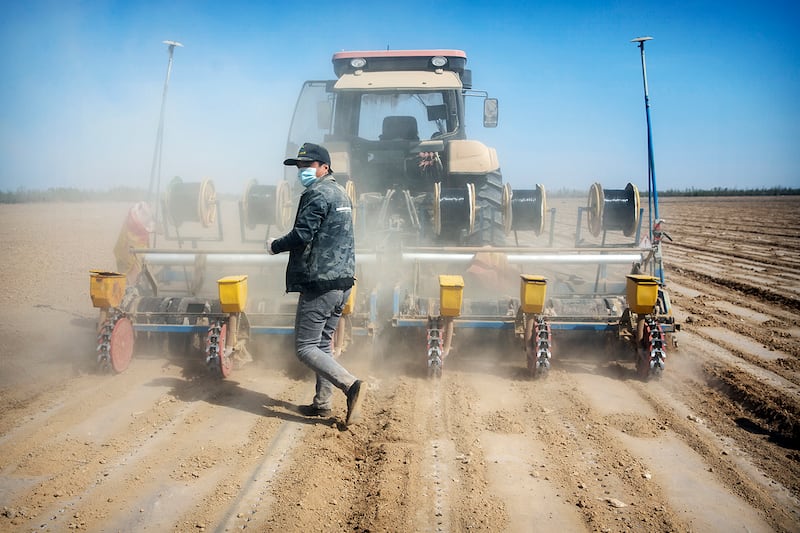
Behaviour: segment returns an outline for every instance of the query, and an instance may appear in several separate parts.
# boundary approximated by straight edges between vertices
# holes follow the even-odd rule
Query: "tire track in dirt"
[[[371,446],[369,435],[376,431],[386,433],[394,422],[389,414],[374,406],[385,393],[379,381],[370,377],[367,381],[368,392],[364,405],[364,421],[346,429],[340,423],[346,409],[343,395],[335,393],[333,409],[338,418],[312,419],[304,435],[287,454],[285,464],[281,471],[264,491],[264,499],[270,503],[255,513],[247,524],[247,530],[268,531],[305,530],[310,531],[352,529],[371,518],[370,511],[399,525],[408,518],[410,509],[404,507],[402,515],[394,511],[387,517],[382,516],[385,510],[397,509],[398,497],[405,502],[402,481],[405,469],[416,468],[418,461],[410,461],[409,457],[418,457],[418,451],[403,440],[386,438],[387,445],[397,444],[398,454],[388,454],[382,442]],[[344,364],[358,375],[367,375],[366,366],[349,358]],[[304,382],[303,388],[313,390],[313,385]],[[390,484],[384,487],[379,484],[387,479]],[[394,460],[399,453],[403,453],[399,461]],[[388,478],[380,473],[393,473]]]
[[[624,448],[612,446],[613,440],[607,428],[608,422],[595,416],[585,400],[580,400],[580,394],[570,372],[557,369],[544,381],[524,383],[525,394],[516,393],[517,398],[506,402],[510,405],[518,404],[522,411],[530,414],[525,418],[518,418],[506,410],[501,410],[502,415],[526,430],[542,452],[537,465],[530,465],[532,478],[539,480],[536,497],[550,503],[552,511],[531,524],[520,525],[520,531],[538,527],[555,530],[562,529],[566,508],[577,512],[584,530],[612,530],[648,528],[664,530],[685,530],[686,526],[669,513],[662,503],[667,499],[651,484],[647,487],[635,479],[646,470]],[[564,365],[566,361],[558,358],[553,365]],[[568,530],[574,529],[574,524],[569,524]],[[648,506],[650,499],[657,503]]]
[[[448,436],[455,444],[455,456],[450,458],[452,477],[452,494],[449,499],[453,528],[457,531],[490,531],[505,530],[508,524],[509,516],[505,503],[487,482],[485,469],[486,459],[480,438],[481,432],[476,415],[480,394],[472,388],[464,385],[459,372],[448,372],[443,382],[445,388],[446,400],[442,406],[442,413],[445,418],[444,428]],[[452,356],[448,364],[453,365]]]
[[[685,334],[695,334],[709,343],[704,345],[694,344],[693,350],[711,358],[704,367],[705,382],[744,408],[755,423],[779,442],[800,442],[800,407],[798,369],[796,364],[800,346],[800,341],[790,333],[784,334],[770,326],[781,324],[785,327],[796,321],[791,311],[776,307],[754,302],[747,306],[740,304],[745,309],[751,309],[758,314],[743,312],[735,313],[712,306],[715,301],[732,301],[729,289],[701,283],[693,283],[684,277],[673,299],[678,314],[683,316]]]
[[[89,413],[96,417],[98,412],[120,416],[123,421],[108,428],[98,427],[99,440],[91,442],[92,433],[75,436],[82,426],[79,422],[72,430],[60,428],[63,443],[45,419],[42,431],[32,433],[31,439],[44,441],[40,448],[29,453],[12,468],[15,477],[39,477],[31,488],[16,492],[13,500],[7,500],[13,512],[5,514],[12,524],[39,523],[38,528],[132,530],[146,525],[169,528],[178,523],[179,515],[203,516],[192,509],[198,497],[213,488],[229,471],[249,473],[258,456],[246,451],[257,448],[247,437],[248,429],[255,419],[256,433],[266,438],[281,424],[278,419],[262,417],[264,397],[253,391],[242,389],[234,383],[205,379],[186,380],[174,372],[146,381],[141,379],[147,369],[153,371],[156,365],[140,360],[138,371],[125,376],[104,376],[108,383],[102,387],[119,391],[114,401]],[[51,417],[53,422],[67,424],[80,420],[80,415],[62,410]],[[55,457],[73,456],[79,458],[56,469],[47,457],[55,448],[59,450]],[[272,389],[285,389],[290,382],[282,378],[264,380]],[[78,387],[72,404],[92,405]],[[118,388],[124,381],[133,386],[125,391]],[[100,416],[94,423],[100,425],[109,418]],[[144,394],[149,388],[158,391]]]
[[[798,469],[796,463],[787,465],[786,460],[789,456],[786,449],[767,445],[764,440],[754,440],[753,435],[735,423],[738,418],[731,410],[732,404],[712,388],[694,380],[675,379],[657,384],[635,384],[634,388],[672,431],[703,459],[705,469],[729,490],[761,512],[762,516],[775,531],[794,531],[800,517],[800,501],[798,497]]]
[[[70,227],[69,247],[84,246],[85,234],[97,242],[99,213],[83,221],[84,206],[64,208],[82,224],[61,224],[53,217],[30,216],[31,206],[15,211],[47,224],[27,227],[8,242],[21,255],[1,268],[16,283],[1,294],[6,309],[21,308],[5,322],[13,340],[2,355],[16,376],[0,394],[10,405],[0,419],[0,498],[8,508],[0,516],[0,530],[128,529],[223,530],[244,527],[255,531],[324,530],[512,531],[551,527],[560,530],[717,530],[739,516],[753,530],[766,524],[776,531],[797,531],[800,454],[780,438],[778,414],[793,412],[778,400],[790,396],[798,371],[798,308],[750,291],[750,286],[785,295],[799,241],[796,224],[797,200],[736,201],[668,202],[662,206],[672,238],[703,251],[702,264],[687,249],[664,244],[668,275],[674,279],[672,297],[679,322],[689,315],[678,352],[669,351],[665,378],[653,384],[631,380],[630,363],[585,362],[557,352],[549,381],[519,380],[523,359],[507,367],[455,358],[440,382],[431,382],[404,368],[381,368],[367,399],[365,421],[343,432],[334,420],[310,421],[294,415],[294,406],[314,385],[256,365],[221,383],[198,378],[196,371],[161,365],[163,359],[137,360],[126,373],[116,376],[80,375],[84,336],[93,341],[88,309],[72,317],[53,301],[85,301],[85,270],[100,267],[111,246],[99,245],[78,259],[59,250],[41,268],[70,270],[55,283],[25,263],[36,264],[35,247],[52,233],[44,228]],[[748,252],[754,247],[784,245],[785,257]],[[574,216],[558,215],[558,230],[575,231]],[[40,340],[42,319],[62,333]],[[338,395],[335,415],[341,420],[345,401]],[[112,245],[118,227],[102,228]],[[771,347],[778,358],[766,357],[757,345]],[[708,249],[693,233],[709,235]],[[768,371],[792,384],[764,378]],[[544,246],[547,234],[529,238]],[[123,212],[126,206],[111,206],[109,213]],[[614,508],[611,497],[629,505]],[[731,258],[728,248],[745,257]]]
[[[225,393],[213,403],[224,408],[239,410],[243,413],[220,413],[224,420],[221,427],[211,423],[211,429],[219,429],[219,452],[214,460],[221,465],[222,470],[212,484],[206,481],[207,491],[200,491],[196,486],[191,508],[187,507],[182,517],[172,517],[173,524],[166,520],[163,526],[184,530],[215,528],[218,532],[249,528],[257,518],[269,513],[272,503],[269,492],[275,480],[286,466],[290,451],[307,434],[311,422],[295,412],[295,405],[281,398],[295,398],[306,384],[289,379],[281,373],[265,375],[263,368],[251,373],[243,386],[225,381],[220,383]],[[238,443],[233,437],[240,435]]]
[[[123,413],[113,411],[120,406],[114,399],[115,392],[122,384],[130,396],[138,396],[145,402],[156,402],[154,410],[165,411],[158,400],[166,389],[139,389],[137,376],[132,372],[115,383],[108,380],[108,376],[90,376],[66,386],[58,391],[58,396],[70,398],[35,416],[9,435],[11,439],[0,448],[5,466],[2,470],[5,475],[27,480],[30,487],[22,496],[6,501],[14,507],[27,509],[29,517],[50,506],[52,501],[72,497],[79,491],[81,482],[92,484],[92,480],[97,478],[117,446],[117,440],[95,435],[104,429],[94,422],[94,418],[107,407],[105,421]],[[141,413],[128,413],[129,418],[120,416],[120,426],[129,425],[133,428],[121,441],[143,430]],[[154,417],[150,423],[157,423]],[[71,458],[63,462],[63,457]]]
[[[768,302],[776,300],[787,302],[800,299],[800,277],[796,273],[796,269],[788,269],[782,273],[774,267],[754,266],[741,260],[735,261],[729,258],[723,258],[706,254],[691,254],[681,261],[674,271],[681,274],[691,273],[694,277],[706,281],[712,281],[717,284],[741,291],[751,296],[769,294]]]
[[[268,493],[272,486],[272,482],[284,467],[289,451],[303,435],[302,428],[298,425],[291,425],[285,422],[275,433],[264,453],[260,463],[251,475],[243,480],[237,479],[218,484],[218,488],[214,496],[218,498],[223,495],[238,494],[215,530],[219,532],[248,529],[249,524],[258,520],[260,514],[268,511],[274,500]],[[191,519],[197,522],[196,514],[185,518],[182,523],[189,523]],[[203,507],[214,508],[210,501],[199,506]],[[202,524],[213,523],[208,519],[202,518]]]
[[[716,500],[738,506],[734,500],[727,501],[725,485],[710,478],[702,483],[707,496],[695,498],[695,503],[682,496],[684,488],[672,485],[693,482],[701,473],[664,470],[664,461],[648,455],[645,450],[662,448],[664,455],[678,462],[692,460],[702,463],[705,458],[696,456],[670,429],[673,417],[660,418],[625,380],[584,373],[594,367],[583,360],[566,360],[554,355],[555,369],[546,381],[516,382],[498,390],[509,378],[472,374],[464,376],[469,383],[491,391],[491,395],[476,393],[477,424],[484,428],[482,441],[500,443],[503,452],[494,451],[495,460],[487,463],[488,472],[500,471],[495,483],[508,482],[502,475],[505,465],[519,465],[513,480],[517,502],[508,503],[513,531],[548,530],[579,530],[570,516],[578,515],[580,530],[687,530],[698,528],[734,526],[743,520],[754,530],[769,530],[759,517],[752,513],[739,515],[735,522],[722,511],[705,509],[703,505]],[[520,493],[543,504],[532,517],[513,513],[529,501],[519,499]],[[503,493],[502,485],[497,484],[492,490]],[[682,514],[694,507],[695,516]],[[617,372],[613,364],[608,371]]]
[[[726,242],[735,243],[743,247],[751,246],[762,251],[764,247],[774,246],[791,250],[798,250],[796,243],[785,241],[797,238],[800,233],[800,227],[791,228],[787,227],[779,229],[767,227],[755,221],[738,222],[733,230],[720,224],[719,220],[707,218],[698,218],[694,216],[691,224],[685,224],[678,221],[670,221],[669,225],[672,230],[687,234],[679,242],[695,242],[704,243],[710,246],[718,247],[720,242]],[[698,226],[709,231],[697,232]],[[754,241],[760,246],[753,246]],[[739,235],[749,238],[739,238]],[[673,241],[672,245],[679,244]]]
[[[333,528],[366,531],[460,531],[464,530],[495,531],[507,518],[501,502],[485,491],[485,481],[479,471],[463,458],[470,457],[480,464],[482,460],[474,438],[461,421],[463,391],[451,384],[448,379],[433,381],[415,376],[416,372],[405,373],[403,361],[381,363],[390,367],[381,369],[384,379],[371,377],[364,422],[344,432],[335,423],[319,422],[293,453],[291,463],[273,489],[276,500],[273,518],[256,523],[257,530],[272,531],[291,529],[309,530]],[[327,487],[323,494],[318,487]]]
[[[745,282],[734,280],[726,277],[710,275],[683,265],[672,265],[673,272],[672,276],[684,278],[690,278],[702,284],[712,284],[719,286],[728,288],[745,297],[752,297],[781,305],[796,312],[800,310],[800,298],[798,298],[760,286],[751,285]]]
[[[711,325],[715,325],[719,316],[723,318],[729,315],[733,317],[731,324],[734,325],[736,317],[749,328],[748,333],[768,329],[774,332],[776,328],[784,332],[788,340],[796,345],[799,337],[789,330],[800,327],[800,317],[793,310],[753,298],[742,298],[728,287],[698,281],[688,277],[678,279],[673,276],[667,282],[670,292],[672,302],[677,312],[684,311],[683,320],[691,313]],[[691,328],[691,323],[684,323]],[[739,330],[737,325],[733,330]]]
[[[773,253],[765,253],[763,247],[746,247],[733,243],[716,242],[713,246],[703,243],[693,244],[685,240],[678,243],[669,243],[669,256],[671,261],[685,263],[687,258],[691,258],[692,262],[697,263],[704,261],[714,262],[722,256],[729,260],[736,259],[743,269],[758,272],[765,271],[772,275],[779,275],[788,281],[798,280],[797,269],[800,264],[800,257],[784,255],[780,256]]]

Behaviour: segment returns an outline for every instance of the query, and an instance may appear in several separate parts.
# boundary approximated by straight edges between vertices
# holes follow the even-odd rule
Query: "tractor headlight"
[[[356,69],[360,69],[364,67],[366,64],[366,59],[362,58],[352,58],[350,61],[350,66]]]
[[[432,65],[435,67],[439,68],[444,67],[447,63],[447,58],[443,56],[434,56],[431,60]]]

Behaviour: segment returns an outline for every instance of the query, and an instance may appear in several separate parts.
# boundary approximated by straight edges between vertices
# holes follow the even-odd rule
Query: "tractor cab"
[[[432,154],[445,155],[448,141],[466,139],[464,123],[464,96],[471,92],[471,72],[465,68],[467,54],[458,50],[417,50],[411,51],[382,51],[340,52],[333,55],[333,65],[337,80],[306,82],[299,97],[287,144],[287,157],[294,154],[303,142],[313,142],[325,145],[331,153],[337,176],[355,179],[360,192],[381,192],[392,186],[415,189],[426,187],[413,183],[433,166],[430,161],[420,165],[420,158],[431,160]]]
[[[471,71],[466,68],[467,55],[461,50],[342,51],[333,55],[332,61],[337,80],[306,81],[298,99],[287,143],[286,156],[292,157],[304,142],[322,143],[329,151],[337,181],[349,185],[354,205],[376,213],[370,220],[370,236],[381,230],[404,234],[402,241],[415,243],[438,241],[442,244],[464,242],[476,233],[475,214],[483,201],[488,225],[491,210],[499,210],[501,180],[496,151],[477,141],[467,140],[465,125],[465,96],[484,98],[484,125],[492,127],[497,124],[497,101],[471,88]],[[467,211],[452,224],[445,223],[444,235],[433,217],[437,191],[458,190],[454,194],[469,204]],[[286,181],[296,186],[292,168],[285,170]],[[489,242],[491,237],[487,235],[472,242]],[[498,226],[496,236],[502,232]]]

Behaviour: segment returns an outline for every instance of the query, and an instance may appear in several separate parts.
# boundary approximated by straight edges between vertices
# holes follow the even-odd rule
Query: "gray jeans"
[[[330,409],[332,392],[334,386],[346,392],[357,379],[332,357],[332,339],[339,322],[344,305],[350,293],[350,289],[345,290],[334,290],[318,293],[301,293],[297,305],[295,324],[295,346],[298,359],[316,372],[316,393],[312,405],[321,408]]]

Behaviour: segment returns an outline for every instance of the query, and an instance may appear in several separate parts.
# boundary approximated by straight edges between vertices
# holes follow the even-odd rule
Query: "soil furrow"
[[[553,368],[548,379],[530,381],[519,346],[491,341],[488,333],[458,332],[441,381],[424,376],[424,340],[388,347],[386,358],[374,360],[354,349],[342,355],[346,367],[369,383],[363,421],[344,429],[345,396],[337,391],[332,418],[300,417],[296,405],[310,401],[314,382],[291,354],[291,339],[257,338],[251,349],[256,361],[221,381],[207,378],[202,354],[169,359],[160,353],[138,353],[127,371],[119,375],[94,374],[96,311],[85,293],[88,269],[114,269],[112,249],[128,205],[0,205],[0,232],[7,250],[0,262],[0,275],[11,281],[0,292],[0,329],[9,342],[0,353],[0,397],[7,406],[0,419],[0,531],[131,531],[453,531],[796,531],[800,518],[800,404],[800,304],[798,267],[800,197],[763,199],[665,198],[661,210],[673,242],[664,243],[665,271],[676,320],[682,324],[678,349],[667,348],[667,368],[661,381],[645,382],[636,379],[632,360],[610,360],[597,336],[553,332]],[[555,245],[573,247],[576,215],[586,199],[555,199]],[[580,232],[583,245],[633,242],[618,232],[590,236],[584,212]],[[236,202],[222,202],[220,213],[226,227],[238,227]],[[520,242],[545,247],[549,240],[549,223],[542,235],[520,232]],[[209,247],[242,247],[241,242],[210,243]],[[547,272],[554,278],[563,271],[556,266]]]
[[[679,266],[674,266],[674,272],[673,276],[680,277],[690,277],[698,281],[724,287],[731,289],[744,296],[756,298],[781,305],[796,312],[800,310],[800,298],[796,298],[759,286],[755,286],[745,283],[718,276],[712,276],[703,272],[697,271],[692,267],[683,264]]]

